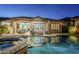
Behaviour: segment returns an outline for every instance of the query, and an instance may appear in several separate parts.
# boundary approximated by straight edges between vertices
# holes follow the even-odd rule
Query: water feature
[[[3,50],[10,47],[14,46],[13,42],[16,41],[20,40],[17,38],[3,38],[1,39],[0,40],[0,50]]]
[[[33,47],[28,49],[28,54],[72,54],[70,53],[75,54],[73,53],[79,54],[79,39],[78,41],[79,37],[78,36],[74,36],[64,35],[65,36],[58,35],[60,36],[46,37],[37,37],[35,38],[33,37],[30,39],[32,43],[36,45],[37,44],[42,44],[39,46],[33,46]],[[4,50],[5,49],[13,46],[13,42],[12,44],[13,41],[9,40],[11,41],[2,41],[6,43],[1,43],[0,46],[0,50]],[[26,40],[26,37],[23,39]],[[20,40],[24,40],[22,39],[20,38]],[[11,37],[11,39],[12,39],[12,38]],[[53,41],[54,41],[54,42],[53,43]]]
[[[71,36],[65,35],[67,36],[59,36],[58,40],[59,38],[59,44],[56,40],[56,43],[51,43],[51,41],[48,43],[41,45],[43,46],[39,46],[33,47],[28,49],[28,54],[79,54],[79,42],[78,41],[79,37],[77,36]],[[55,42],[55,38],[54,36],[54,40]],[[56,39],[57,41],[57,38]],[[52,40],[53,40],[53,39],[52,38]]]
[[[3,50],[10,47],[15,46],[12,44],[3,44],[1,45],[0,46],[0,50]]]

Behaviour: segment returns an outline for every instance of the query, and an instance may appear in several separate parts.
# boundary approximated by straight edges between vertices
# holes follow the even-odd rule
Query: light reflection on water
[[[60,41],[59,42],[61,43],[57,44],[53,44],[49,42],[49,43],[44,44],[44,45],[31,48],[28,49],[28,53],[31,54],[29,53],[34,54],[61,54],[61,53],[65,54],[69,54],[73,53],[74,55],[74,53],[79,54],[79,40],[78,42],[79,37],[73,36],[60,36]]]
[[[68,53],[79,53],[79,50],[75,48],[76,47],[69,45],[71,46],[66,47],[54,45],[50,44],[45,44],[47,45],[42,45],[44,46],[30,48],[28,51],[28,53],[35,54],[47,54],[60,53],[65,53],[63,54]]]
[[[49,42],[40,46],[29,48],[28,51],[29,54],[61,54],[61,53],[65,54],[69,53],[67,54],[74,53],[79,54],[79,39],[78,41],[79,37],[77,36],[72,36],[74,37],[70,36],[65,36],[67,35],[63,36],[59,36],[59,43],[53,43],[55,44],[51,43],[51,38],[49,36]],[[5,44],[4,43],[0,45],[0,50],[2,50],[6,48],[11,47],[13,46],[11,42],[9,42]],[[36,40],[35,42],[37,42]]]

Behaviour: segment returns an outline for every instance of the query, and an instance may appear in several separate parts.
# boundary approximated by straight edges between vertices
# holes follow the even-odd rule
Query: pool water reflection
[[[40,46],[33,47],[28,49],[28,54],[79,54],[79,39],[78,41],[79,37],[77,36],[60,36],[60,38],[58,39],[60,39],[59,43],[55,44],[57,43],[54,44],[49,42],[49,43],[44,44]],[[51,40],[50,39],[50,41],[51,41]]]
[[[28,54],[69,54],[73,53],[72,54],[74,53],[78,54],[79,53],[79,49],[77,48],[73,45],[65,46],[66,45],[61,46],[63,45],[59,45],[51,44],[50,43],[48,44],[36,47],[30,48],[28,50]]]
[[[27,54],[79,54],[79,36],[75,36],[71,35],[73,36],[67,35],[62,35],[64,36],[58,35],[60,36],[48,37],[44,38],[46,37],[33,37],[30,39],[33,43],[34,45],[37,44],[37,45],[40,44],[42,45],[36,46],[31,47],[33,48],[28,48],[28,51],[27,49],[25,50],[29,53]],[[14,46],[13,42],[15,41],[10,41],[15,38],[11,38],[11,40],[9,41],[0,41],[0,50],[3,50],[10,47]],[[27,40],[25,37],[24,40],[28,41],[30,40]],[[22,39],[17,38],[20,40]],[[46,41],[46,42],[43,41],[47,40]],[[16,41],[18,41],[17,39]],[[22,38],[23,38],[23,37],[22,36]],[[48,41],[48,42],[47,43],[47,41]],[[2,42],[4,43],[1,43]]]

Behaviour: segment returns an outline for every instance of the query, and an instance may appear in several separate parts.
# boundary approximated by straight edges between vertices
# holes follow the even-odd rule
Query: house
[[[8,27],[8,31],[10,31],[6,34],[4,33],[2,34],[9,35],[21,35],[21,34],[25,35],[29,34],[27,35],[43,35],[47,34],[60,33],[62,32],[62,25],[63,25],[61,20],[52,19],[48,18],[43,18],[39,16],[35,17],[14,17],[4,20],[1,21],[2,26],[3,25],[6,25]],[[42,43],[44,43],[50,40],[47,40],[50,38],[40,37],[33,37],[32,39],[34,40],[32,40],[33,44]],[[58,43],[59,41],[59,37],[54,37],[54,42],[52,38],[51,39],[51,43],[53,41],[54,44],[55,42]]]
[[[8,32],[5,34],[4,32],[3,35],[22,35],[20,34],[27,35],[50,35],[56,33],[68,33],[68,28],[69,26],[73,26],[78,28],[79,26],[79,19],[78,21],[79,17],[78,16],[76,17],[67,17],[62,19],[56,20],[57,19],[44,18],[39,16],[35,17],[26,17],[22,16],[24,17],[18,17],[4,18],[0,18],[2,19],[0,24],[3,25],[4,25],[8,28]],[[35,45],[37,44],[41,44],[46,42],[51,41],[51,43],[59,43],[60,41],[60,37],[58,36],[53,36],[55,37],[51,37],[49,41],[49,37],[32,37],[32,39],[29,39],[33,42],[31,43]],[[77,31],[78,33],[79,31],[79,30]]]
[[[74,26],[78,29],[76,33],[79,33],[79,16],[74,16],[76,17],[72,17],[72,19],[74,22]]]
[[[4,20],[2,20],[1,24],[3,25],[7,25],[9,30],[9,33],[7,34],[26,34],[28,30],[35,34],[41,34],[39,35],[44,34],[51,32],[49,33],[55,33],[62,32],[61,28],[62,30],[62,21],[57,20],[48,18],[43,18],[39,16],[36,17],[14,17]]]
[[[61,33],[62,31],[62,21],[58,20],[54,20],[50,21],[50,29],[51,33]]]

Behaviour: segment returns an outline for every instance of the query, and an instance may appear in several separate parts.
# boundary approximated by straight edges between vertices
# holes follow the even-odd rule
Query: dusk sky
[[[53,4],[48,5],[44,4],[46,5],[42,4],[41,6],[41,4],[39,5],[35,4],[37,5],[32,5],[28,4],[30,5],[25,4],[27,5],[22,4],[24,5],[20,5],[16,4],[18,5],[14,4],[16,5],[0,5],[0,17],[12,17],[16,16],[14,17],[22,16],[26,16],[33,17],[38,16],[50,18],[58,19],[66,17],[79,16],[79,5],[57,5],[59,4],[51,5]]]

